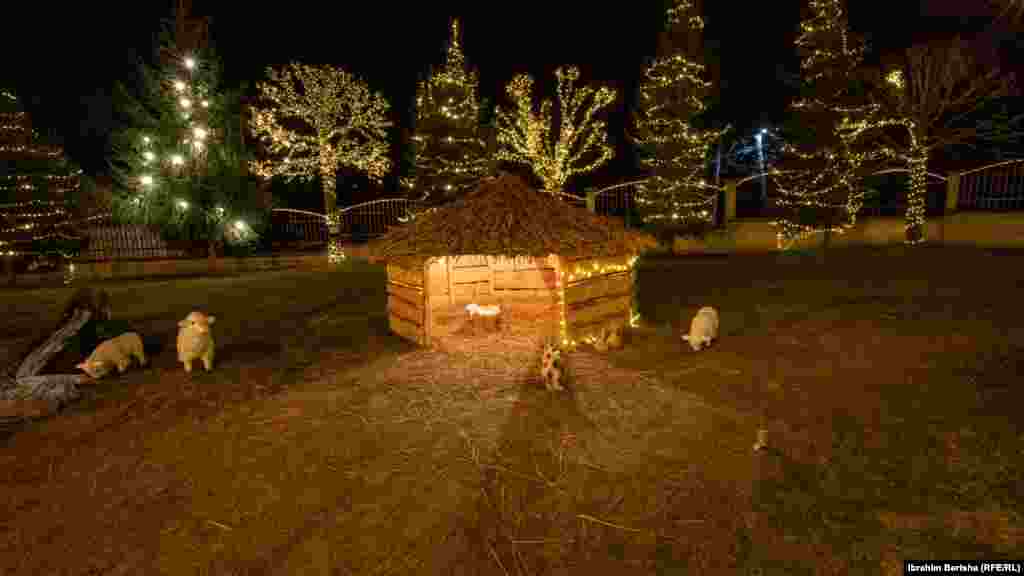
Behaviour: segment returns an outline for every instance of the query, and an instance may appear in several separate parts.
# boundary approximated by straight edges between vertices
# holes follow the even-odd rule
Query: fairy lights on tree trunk
[[[649,171],[649,178],[641,185],[637,205],[646,221],[668,223],[710,219],[719,188],[711,185],[706,180],[707,160],[712,146],[726,131],[701,129],[694,126],[693,120],[705,111],[712,88],[711,82],[704,80],[705,68],[700,55],[704,23],[690,0],[676,0],[667,13],[667,30],[663,33],[658,57],[645,69],[641,80],[639,107],[636,116],[636,143],[645,153],[640,164]]]
[[[981,123],[979,113],[986,104],[1010,93],[1011,76],[981,63],[975,58],[967,42],[958,37],[951,40],[915,45],[905,51],[898,66],[888,70],[876,70],[869,77],[868,94],[877,111],[872,119],[858,121],[846,120],[842,127],[844,141],[892,150],[896,159],[904,164],[910,174],[908,185],[905,224],[908,244],[925,241],[927,185],[927,167],[932,152],[955,145],[970,142],[1007,140],[1019,136],[1022,116],[1011,118],[997,115]]]
[[[444,203],[474,188],[488,170],[490,160],[480,126],[480,104],[478,100],[478,74],[468,67],[462,50],[459,22],[453,18],[445,66],[419,85],[416,97],[416,126],[412,139],[415,150],[415,188],[422,193],[428,205]]]
[[[608,144],[606,121],[595,119],[596,114],[614,102],[617,94],[611,88],[576,87],[580,74],[578,67],[557,68],[555,74],[558,82],[559,126],[555,134],[552,99],[544,99],[536,112],[533,103],[533,78],[525,74],[516,76],[505,89],[512,105],[511,109],[499,106],[497,113],[498,144],[497,159],[528,165],[541,182],[548,193],[562,193],[566,183],[572,176],[593,171],[613,157],[613,148]]]
[[[261,104],[253,109],[252,133],[266,144],[266,157],[252,163],[253,172],[264,178],[279,176],[288,180],[321,178],[329,230],[329,252],[332,262],[342,258],[339,224],[336,212],[336,171],[342,165],[366,172],[371,179],[379,181],[390,171],[388,129],[392,124],[388,117],[390,105],[381,94],[373,92],[364,81],[342,69],[325,65],[311,65],[293,62],[280,69],[267,68],[268,81],[258,84]]]

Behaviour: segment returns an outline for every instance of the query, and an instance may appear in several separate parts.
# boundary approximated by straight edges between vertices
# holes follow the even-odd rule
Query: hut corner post
[[[427,347],[431,346],[432,336],[432,308],[430,290],[430,270],[433,258],[427,258],[423,265],[422,273],[423,275],[422,283],[423,289],[422,295],[423,299],[422,338],[422,342],[423,346]]]
[[[453,269],[452,264],[452,258],[450,255],[444,257],[446,269],[445,267],[448,296],[448,302],[450,307],[454,307],[455,303],[454,285],[452,273]]]
[[[550,262],[555,271],[557,282],[556,286],[558,302],[557,301],[558,311],[556,333],[558,341],[561,346],[566,346],[569,344],[568,335],[568,322],[565,293],[567,277],[562,258],[555,253],[550,256]]]

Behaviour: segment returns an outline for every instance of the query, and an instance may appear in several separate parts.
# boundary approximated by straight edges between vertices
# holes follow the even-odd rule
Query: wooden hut
[[[541,317],[547,335],[559,337],[567,347],[597,336],[604,327],[627,325],[633,317],[634,287],[633,264],[641,251],[657,244],[652,236],[627,229],[619,219],[600,216],[567,203],[553,195],[537,191],[518,176],[507,174],[483,180],[478,188],[452,204],[419,214],[412,222],[392,230],[370,246],[375,257],[386,262],[389,322],[393,332],[424,346],[453,333],[453,327],[466,317],[466,304],[499,305],[507,323],[531,315],[534,320]]]

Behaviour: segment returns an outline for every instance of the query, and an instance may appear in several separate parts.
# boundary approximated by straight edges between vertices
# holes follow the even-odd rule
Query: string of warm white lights
[[[31,173],[8,174],[0,177],[0,192],[13,196],[25,193],[44,193],[53,197],[70,197],[78,190],[81,170],[74,170],[52,160],[62,160],[63,150],[58,146],[31,141],[39,137],[38,133],[32,129],[29,114],[23,111],[0,113],[0,153],[18,169],[20,160],[45,159],[45,165]],[[6,247],[0,253],[7,257],[38,255],[54,250],[41,247],[38,243],[50,239],[75,239],[54,228],[67,223],[66,200],[50,200],[34,199],[25,201],[7,203],[0,205],[0,219],[6,224],[0,231],[8,239],[0,241],[0,246]],[[18,99],[13,93],[3,90],[0,95],[10,105],[18,106]],[[71,255],[60,252],[65,258]]]
[[[557,136],[553,138],[552,100],[543,99],[538,112],[534,111],[532,91],[534,80],[527,74],[517,75],[505,89],[514,108],[497,107],[498,142],[501,146],[496,154],[498,159],[528,165],[541,180],[545,190],[551,193],[562,192],[568,179],[577,174],[591,172],[613,157],[613,148],[608,144],[606,122],[593,118],[598,112],[612,103],[616,97],[615,91],[609,88],[575,87],[580,74],[578,67],[556,69],[558,99],[560,107],[560,123]]]
[[[293,62],[281,69],[267,68],[268,81],[258,84],[262,104],[253,108],[251,132],[264,143],[267,157],[252,162],[253,172],[264,178],[279,176],[288,179],[310,180],[317,176],[321,177],[330,237],[329,259],[334,263],[343,257],[336,213],[336,171],[339,166],[348,166],[364,172],[373,180],[380,180],[391,168],[387,130],[392,124],[388,117],[390,105],[382,95],[371,91],[368,85],[356,76],[336,67],[307,65]]]
[[[191,238],[208,241],[211,250],[221,242],[245,242],[253,238],[254,232],[241,217],[241,210],[232,204],[238,201],[214,186],[203,185],[206,177],[220,178],[225,171],[235,175],[239,164],[231,165],[232,150],[222,151],[213,147],[230,146],[225,140],[225,125],[231,114],[227,96],[219,90],[218,75],[220,70],[213,58],[200,59],[192,55],[183,55],[158,71],[144,70],[143,99],[127,109],[133,113],[133,123],[117,137],[126,145],[119,160],[128,165],[127,176],[130,192],[127,197],[119,198],[116,207],[118,215],[132,222],[156,223],[165,228],[179,228]]]
[[[688,0],[677,0],[667,11],[666,42],[662,43],[664,54],[660,54],[645,70],[641,81],[639,113],[636,122],[637,134],[636,143],[650,151],[640,162],[651,174],[640,186],[636,203],[645,220],[651,222],[661,221],[678,222],[692,219],[709,220],[719,188],[707,183],[705,179],[706,161],[711,146],[724,134],[724,130],[703,130],[692,126],[692,119],[704,111],[713,85],[704,79],[705,65],[685,53],[687,47],[676,44],[692,35],[699,35],[705,24],[699,15],[690,14],[695,5]]]
[[[421,190],[428,202],[456,197],[476,186],[488,169],[489,161],[485,142],[480,133],[480,105],[478,101],[478,73],[467,66],[461,46],[459,22],[453,18],[445,66],[418,85],[416,100],[417,114],[415,131],[412,137],[416,149],[414,185]]]
[[[848,94],[853,72],[863,63],[864,43],[850,34],[842,0],[809,0],[809,17],[801,22],[801,33],[796,40],[796,49],[800,53],[805,96],[792,103],[794,112],[807,123],[818,123],[825,128],[825,135],[812,144],[808,153],[791,144],[784,145],[784,170],[773,169],[770,173],[778,188],[777,204],[783,208],[775,220],[780,242],[793,242],[815,234],[830,233],[842,234],[855,225],[863,203],[864,189],[861,176],[869,164],[892,156],[891,150],[878,148],[864,152],[855,147],[859,133],[876,124],[879,110],[875,105],[849,99]],[[806,214],[812,208],[813,221],[808,224]]]
[[[629,272],[631,280],[635,282],[634,277],[638,256],[631,256],[625,265],[613,264],[600,264],[592,261],[590,265],[581,265],[573,267],[568,273],[561,263],[557,264],[556,287],[558,298],[560,337],[563,346],[569,349],[573,349],[581,342],[592,342],[596,336],[592,335],[582,336],[579,340],[569,337],[567,318],[567,301],[565,295],[566,289],[580,285],[594,278]],[[631,302],[629,313],[629,325],[636,327],[640,316],[636,313],[635,302]]]

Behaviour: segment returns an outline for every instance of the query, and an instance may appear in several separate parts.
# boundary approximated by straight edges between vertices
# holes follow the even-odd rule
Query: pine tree
[[[0,254],[7,258],[63,255],[67,258],[78,249],[78,241],[64,229],[75,208],[81,185],[81,169],[65,155],[61,140],[50,130],[44,136],[32,128],[31,119],[13,89],[0,86]]]
[[[435,205],[449,201],[474,188],[488,170],[490,161],[480,123],[481,105],[478,99],[478,73],[468,66],[462,51],[459,22],[453,18],[445,65],[442,69],[419,84],[416,96],[416,114],[415,131],[412,138],[415,152],[415,185],[427,205]]]
[[[825,234],[826,243],[832,233],[844,231],[854,225],[863,202],[863,175],[870,166],[888,156],[887,150],[864,151],[855,147],[855,142],[844,137],[844,125],[870,120],[878,110],[865,100],[857,84],[858,70],[862,64],[865,47],[863,40],[850,32],[842,0],[809,0],[806,16],[801,22],[801,32],[796,40],[796,48],[801,60],[802,79],[799,98],[793,104],[784,157],[779,170],[773,170],[773,178],[779,189],[778,203],[782,211],[776,220],[780,238],[787,242],[819,233]]]
[[[256,240],[264,219],[253,183],[247,177],[246,164],[248,160],[241,134],[241,90],[228,90],[220,84],[221,66],[213,50],[208,48],[185,54],[177,51],[172,27],[166,21],[159,38],[160,64],[140,63],[138,80],[134,89],[120,83],[116,87],[117,108],[123,127],[114,133],[112,167],[116,187],[112,209],[115,221],[156,225],[167,239],[190,240],[194,246],[204,245],[212,257],[224,242],[234,245],[249,245]]]
[[[706,181],[707,163],[711,148],[725,131],[700,128],[695,121],[705,110],[712,92],[712,84],[705,80],[705,68],[700,57],[703,21],[690,0],[675,0],[667,12],[667,29],[661,35],[658,54],[645,70],[641,82],[634,140],[641,150],[641,166],[648,172],[648,178],[639,188],[637,206],[645,222],[663,225],[682,225],[688,222],[710,220],[718,190]]]

